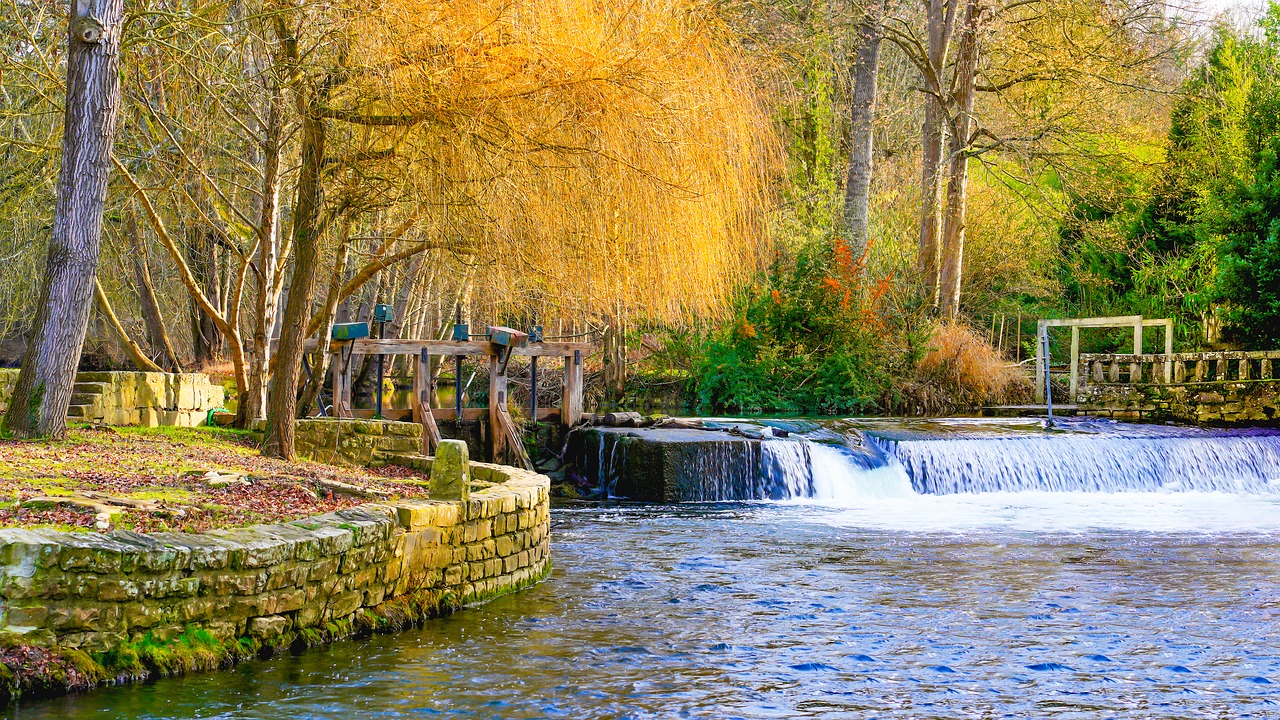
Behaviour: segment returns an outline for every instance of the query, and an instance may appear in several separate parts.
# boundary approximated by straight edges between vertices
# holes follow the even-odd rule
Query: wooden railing
[[[1216,352],[1135,355],[1129,354],[1080,354],[1078,372],[1085,383],[1100,384],[1186,384],[1207,382],[1280,381],[1280,351],[1224,351]]]

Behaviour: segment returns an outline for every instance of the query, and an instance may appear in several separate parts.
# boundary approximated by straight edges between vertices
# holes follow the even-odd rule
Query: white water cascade
[[[1081,424],[1060,432],[994,430],[980,426],[939,431],[863,432],[864,453],[829,444],[799,440],[763,442],[761,472],[771,499],[810,499],[839,506],[861,501],[921,495],[1033,492],[1153,493],[1206,492],[1237,494],[1280,494],[1280,432],[1265,429],[1215,430],[1182,427]]]
[[[1179,433],[1133,437],[1083,434],[913,440],[892,440],[868,436],[885,454],[893,457],[903,466],[916,491],[923,494],[1042,491],[1061,492],[1166,492],[1189,491],[1264,494],[1280,491],[1280,434]]]

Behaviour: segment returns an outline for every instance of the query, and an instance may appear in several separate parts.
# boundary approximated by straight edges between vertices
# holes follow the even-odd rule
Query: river
[[[23,720],[96,718],[608,718],[1275,718],[1280,708],[1280,497],[1260,493],[1032,492],[877,498],[845,507],[803,501],[645,506],[619,504],[566,506],[553,511],[553,575],[533,589],[398,634],[377,636],[240,665],[236,669],[23,704],[8,713]]]

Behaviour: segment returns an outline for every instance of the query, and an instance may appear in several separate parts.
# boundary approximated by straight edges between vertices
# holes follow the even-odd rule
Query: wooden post
[[[501,463],[504,458],[507,447],[507,436],[502,420],[502,413],[505,409],[507,401],[507,378],[503,367],[497,355],[490,355],[490,376],[488,405],[490,444],[492,450],[491,461],[495,463]]]
[[[1140,317],[1134,324],[1134,360],[1130,365],[1130,371],[1129,384],[1136,384],[1142,381],[1142,367],[1141,358],[1143,350],[1143,323]]]
[[[1036,348],[1035,399],[1038,404],[1046,401],[1045,375],[1048,359],[1045,355],[1047,327],[1043,321],[1037,321]]]
[[[343,362],[343,348],[349,347],[351,340],[339,343],[335,343],[338,347],[333,353],[331,364],[332,369],[333,399],[332,415],[336,418],[349,418],[353,417],[350,398],[351,394],[351,356],[347,355],[347,363]]]
[[[413,411],[414,421],[422,424],[421,454],[430,455],[440,445],[441,436],[431,408],[431,399],[434,395],[434,380],[430,370],[430,355],[424,350],[417,357],[414,375],[414,392]]]
[[[1077,398],[1079,366],[1080,328],[1074,325],[1071,329],[1070,362],[1069,389],[1069,403],[1075,403]]]
[[[335,418],[341,418],[342,376],[343,371],[341,366],[342,354],[340,350],[332,353],[332,357],[330,363],[330,368],[332,376],[332,399],[331,416]]]
[[[1174,327],[1172,319],[1165,321],[1164,325],[1165,329],[1165,354],[1166,358],[1165,367],[1165,381],[1168,385],[1173,382],[1173,369],[1172,365],[1173,345],[1173,337]]]
[[[562,424],[568,427],[576,425],[582,418],[583,390],[583,360],[581,351],[575,350],[573,356],[565,356],[565,362],[561,419]]]

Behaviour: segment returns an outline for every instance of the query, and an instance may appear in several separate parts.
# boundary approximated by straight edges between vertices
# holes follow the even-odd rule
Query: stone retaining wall
[[[110,665],[131,657],[139,668],[139,653],[170,658],[154,648],[172,648],[204,636],[225,649],[282,645],[312,636],[330,638],[352,628],[376,628],[449,611],[465,604],[516,590],[543,577],[550,568],[548,482],[545,476],[509,467],[471,463],[473,486],[480,488],[462,501],[404,501],[368,505],[284,524],[193,534],[116,532],[105,534],[13,529],[0,529],[0,646],[83,651],[102,665],[105,678],[131,671]],[[400,461],[428,470],[432,459],[414,455]],[[141,673],[169,672],[160,660]]]
[[[1224,381],[1166,385],[1162,384],[1127,385],[1123,384],[1086,384],[1081,386],[1078,396],[1079,408],[1082,413],[1124,420],[1167,420],[1214,425],[1252,425],[1280,422],[1280,385],[1273,381]]]
[[[19,372],[17,369],[4,368],[0,368],[0,414],[6,411],[16,383]]]
[[[397,456],[417,454],[420,450],[422,426],[416,423],[379,420],[367,420],[317,418],[300,420],[295,425],[295,449],[300,458],[341,466],[374,466],[391,464]]]
[[[209,410],[221,406],[224,401],[224,389],[203,373],[105,372],[78,372],[68,417],[73,421],[102,423],[107,425],[182,426],[197,426],[205,423]],[[0,370],[0,413],[6,409],[18,374],[18,370]]]

